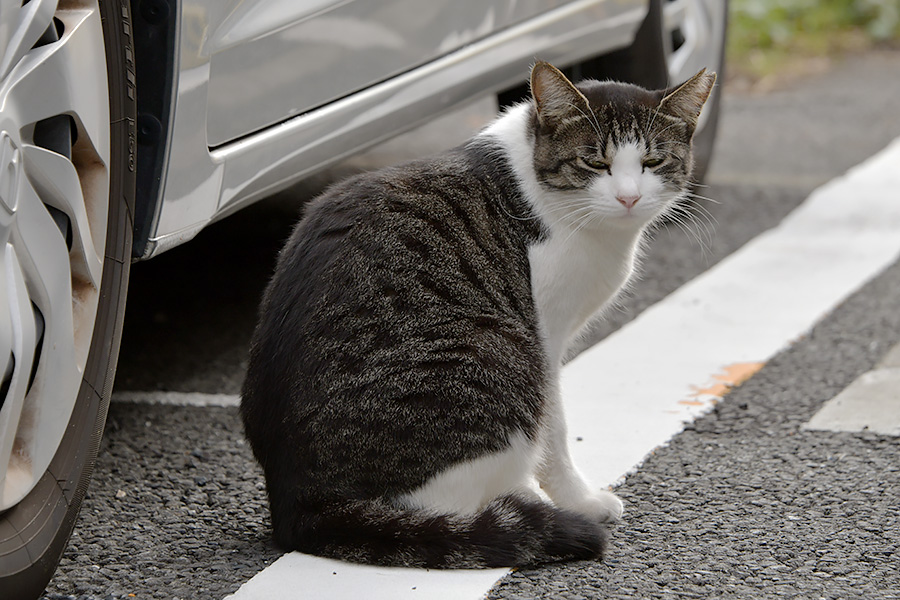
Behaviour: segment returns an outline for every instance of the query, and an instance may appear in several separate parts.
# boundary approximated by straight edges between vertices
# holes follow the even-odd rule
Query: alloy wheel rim
[[[687,80],[702,68],[716,70],[720,68],[722,38],[727,6],[723,0],[665,0],[663,4],[663,43],[670,85],[676,85]],[[703,111],[700,116],[697,129],[702,130],[709,120],[709,111]]]
[[[81,385],[96,317],[106,239],[109,180],[109,115],[105,53],[97,1],[68,1],[61,9],[55,0],[0,0],[0,383],[0,511],[8,509],[27,495],[45,471],[62,440]]]

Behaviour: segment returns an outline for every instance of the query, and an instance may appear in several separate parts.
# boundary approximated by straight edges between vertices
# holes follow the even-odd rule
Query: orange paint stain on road
[[[678,403],[682,405],[691,406],[704,406],[706,403],[702,401],[698,400],[682,400],[678,402]]]
[[[692,397],[696,397],[709,395],[721,398],[733,388],[738,386],[744,382],[761,369],[765,363],[759,362],[750,362],[746,363],[737,363],[723,367],[723,372],[713,376],[714,383],[706,387],[694,387]],[[702,402],[694,400],[685,400],[678,402],[681,404],[695,406],[702,405]]]

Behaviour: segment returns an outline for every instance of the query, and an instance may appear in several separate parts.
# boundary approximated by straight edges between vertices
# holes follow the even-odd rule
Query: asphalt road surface
[[[514,572],[491,589],[488,598],[828,598],[900,599],[900,439],[889,434],[806,431],[802,426],[829,400],[878,363],[900,340],[900,266],[898,262],[878,274],[779,354],[620,482],[615,491],[627,502],[626,519],[612,531],[610,555],[604,563],[577,563]],[[190,243],[133,268],[116,390],[93,480],[68,549],[45,598],[219,599],[227,596],[282,555],[271,543],[262,475],[243,440],[235,406],[176,406],[129,401],[162,392],[228,404],[239,391],[259,296],[272,268],[274,257],[302,204],[324,183],[326,177],[242,212],[208,229]],[[643,276],[617,311],[596,328],[591,343],[600,341],[779,222],[819,187],[882,149],[900,135],[900,53],[877,53],[851,58],[824,73],[794,81],[764,95],[726,93],[716,157],[702,195],[712,198],[691,233],[673,226],[658,232],[644,262]],[[488,100],[334,169],[330,176],[392,162],[452,144],[482,123],[492,109]],[[284,589],[283,598],[303,597],[301,589]],[[854,201],[867,202],[865,188]]]

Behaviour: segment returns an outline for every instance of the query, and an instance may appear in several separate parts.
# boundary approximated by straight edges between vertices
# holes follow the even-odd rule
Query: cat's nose
[[[620,203],[628,209],[630,209],[641,199],[642,195],[618,195],[616,198],[619,203]]]

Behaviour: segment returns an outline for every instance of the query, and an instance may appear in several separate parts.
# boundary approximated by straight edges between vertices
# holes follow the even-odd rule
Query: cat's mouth
[[[631,206],[624,205],[617,210],[619,219],[630,224],[643,223],[648,222],[657,216],[659,211],[648,206],[648,202],[643,204],[635,204]]]

